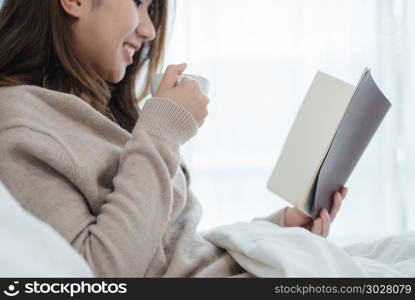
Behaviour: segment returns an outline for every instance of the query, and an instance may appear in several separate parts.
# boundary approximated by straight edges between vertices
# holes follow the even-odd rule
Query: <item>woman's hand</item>
[[[313,220],[313,219],[295,207],[290,207],[285,210],[285,227],[296,227],[298,226],[303,227],[314,233],[323,237],[327,237],[329,232],[331,222],[333,221],[339,210],[341,205],[342,200],[347,196],[348,189],[344,187],[338,192],[334,193],[333,198],[333,203],[329,213],[326,209],[322,209],[319,216]]]
[[[201,127],[208,114],[207,107],[209,100],[202,92],[198,81],[185,77],[177,84],[178,77],[183,73],[186,68],[186,64],[179,65],[170,65],[168,66],[158,89],[153,96],[167,99],[181,105],[191,113]]]

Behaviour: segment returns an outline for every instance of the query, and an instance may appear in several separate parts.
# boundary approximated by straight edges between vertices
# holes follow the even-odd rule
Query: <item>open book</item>
[[[356,87],[322,72],[317,73],[300,108],[275,167],[267,183],[269,189],[313,218],[317,216],[322,208],[331,209],[333,193],[343,187],[391,105],[379,89],[373,79],[369,69],[365,69]]]

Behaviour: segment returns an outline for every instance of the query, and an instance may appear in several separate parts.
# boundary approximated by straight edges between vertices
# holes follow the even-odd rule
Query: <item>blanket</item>
[[[215,228],[205,233],[204,237],[217,246],[226,249],[231,256],[246,270],[258,277],[387,277],[415,277],[415,231],[391,236],[367,242],[356,243],[341,247],[326,239],[299,227],[280,227],[267,221],[259,220],[247,223],[242,222]]]

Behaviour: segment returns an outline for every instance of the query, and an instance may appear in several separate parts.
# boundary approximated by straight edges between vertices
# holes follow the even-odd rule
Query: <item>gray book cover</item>
[[[329,212],[332,204],[333,194],[346,184],[349,177],[391,106],[391,104],[378,87],[373,79],[369,69],[363,76],[349,104],[333,139],[329,149],[316,177],[312,189],[308,198],[308,206],[312,218],[317,217],[322,208],[326,208]]]

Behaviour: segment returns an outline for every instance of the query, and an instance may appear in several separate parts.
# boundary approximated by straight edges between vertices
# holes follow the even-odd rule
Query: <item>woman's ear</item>
[[[69,15],[77,19],[82,18],[80,17],[84,16],[88,9],[89,3],[90,5],[91,0],[60,0],[60,3],[64,11]]]

